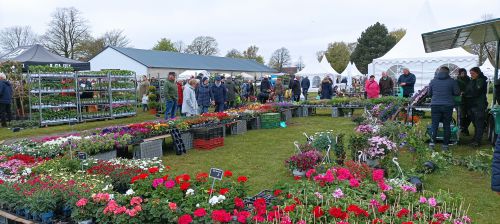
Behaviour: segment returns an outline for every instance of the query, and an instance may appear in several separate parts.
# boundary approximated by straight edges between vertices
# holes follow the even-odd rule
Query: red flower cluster
[[[207,182],[208,180],[208,175],[209,177],[208,173],[204,172],[200,173],[199,172],[196,176],[196,181],[199,182]]]
[[[225,177],[232,177],[233,175],[233,174],[230,170],[226,170],[223,175]]]
[[[222,223],[230,222],[231,220],[231,214],[224,210],[214,210],[212,213],[212,220]]]
[[[247,182],[248,178],[245,176],[240,176],[237,178],[237,182],[239,183],[243,183]]]
[[[146,173],[142,173],[140,174],[135,176],[131,178],[131,183],[135,183],[136,181],[146,179],[149,175]]]
[[[176,183],[179,184],[186,182],[189,182],[190,178],[191,177],[187,174],[182,174],[176,177],[175,178]]]
[[[243,209],[244,207],[244,202],[241,198],[237,197],[235,197],[234,200],[235,208],[238,209]]]
[[[313,214],[315,218],[319,218],[324,215],[324,213],[321,208],[320,206],[315,206],[313,209]]]
[[[331,207],[333,208],[330,208],[328,212],[329,212],[329,213],[332,217],[337,218],[342,220],[346,220],[344,219],[348,218],[348,214],[347,212],[343,212],[341,208],[335,207]]]
[[[408,209],[404,208],[403,208],[395,215],[399,218],[403,218],[401,217],[406,216],[408,215],[410,211]]]
[[[148,169],[149,173],[153,174],[159,171],[159,168],[155,166],[156,167],[152,167]]]
[[[205,209],[203,208],[199,208],[195,210],[193,214],[195,217],[203,217],[207,214]]]
[[[181,216],[178,219],[178,224],[189,224],[193,221],[192,217],[188,214],[185,214]]]
[[[363,209],[362,209],[356,205],[355,205],[352,204],[348,206],[347,210],[348,212],[352,212],[357,216],[363,216],[368,217],[369,215],[367,211]]]
[[[257,198],[253,203],[256,214],[256,216],[260,216],[261,217],[265,215],[267,210],[266,200],[262,198]]]

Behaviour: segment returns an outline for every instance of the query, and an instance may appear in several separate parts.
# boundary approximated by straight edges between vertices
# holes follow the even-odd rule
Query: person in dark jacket
[[[481,71],[479,67],[474,67],[468,71],[471,76],[471,80],[467,86],[466,86],[464,95],[465,97],[465,107],[467,108],[467,112],[473,124],[475,131],[473,139],[471,146],[478,147],[481,143],[482,136],[484,131],[485,119],[487,104],[487,86],[486,79],[487,79]]]
[[[215,83],[216,84],[212,85],[211,90],[215,106],[215,112],[223,112],[224,110],[224,106],[227,101],[227,88],[222,84],[222,80],[221,77],[216,77],[215,79]]]
[[[431,131],[432,135],[432,138],[430,143],[430,147],[433,148],[436,141],[437,133],[440,121],[442,122],[444,131],[442,150],[447,151],[451,134],[451,123],[453,111],[455,104],[454,97],[459,96],[460,92],[458,84],[455,80],[450,77],[448,67],[441,67],[438,72],[434,79],[430,81],[429,88],[429,94],[431,97],[431,107],[432,127]]]
[[[459,107],[459,113],[460,125],[461,133],[467,136],[469,135],[469,133],[468,129],[470,125],[471,122],[467,112],[466,104],[466,98],[464,97],[464,93],[467,85],[468,85],[470,81],[470,77],[467,74],[467,70],[463,68],[460,68],[458,72],[457,81],[458,84],[460,89],[461,95]]]
[[[236,84],[233,81],[231,77],[227,77],[224,84],[226,86],[227,90],[227,108],[233,108],[235,105],[236,95],[238,91],[237,90]]]
[[[207,77],[203,77],[202,79],[202,83],[199,85],[198,90],[197,102],[199,107],[200,113],[200,114],[207,113],[210,106],[213,100],[213,97],[212,92],[210,89],[209,82]]]
[[[414,87],[416,80],[416,78],[414,74],[410,73],[409,69],[408,68],[404,68],[403,70],[403,74],[398,78],[398,83],[403,89],[403,97],[408,98],[412,96],[414,92]]]
[[[393,94],[394,83],[391,77],[388,76],[386,72],[382,72],[382,76],[379,81],[380,93],[383,96],[392,96]]]
[[[298,79],[299,79],[299,76],[294,76],[294,79],[290,81],[289,87],[292,91],[292,97],[293,101],[299,102],[300,99],[301,89],[300,83]]]
[[[269,77],[264,77],[264,78],[261,82],[260,88],[260,92],[258,97],[260,102],[263,104],[267,102],[268,99],[271,92],[271,84],[268,78]]]
[[[325,77],[322,81],[320,88],[320,99],[332,99],[333,93],[332,84],[329,78],[327,77]]]
[[[306,75],[301,81],[302,93],[304,95],[304,99],[307,100],[308,98],[308,90],[310,87],[310,81]]]
[[[496,192],[500,195],[500,135],[498,135],[495,146],[492,163],[492,171],[491,186],[492,190]]]
[[[4,73],[0,73],[0,114],[1,126],[3,127],[7,127],[7,121],[11,122],[10,121],[11,119],[11,105],[13,92],[11,84],[6,78],[6,76]]]

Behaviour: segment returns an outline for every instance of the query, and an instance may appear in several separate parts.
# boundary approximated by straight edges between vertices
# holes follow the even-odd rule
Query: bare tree
[[[300,56],[295,64],[295,67],[296,65],[298,71],[301,71],[305,66],[304,62],[301,56]]]
[[[320,61],[325,53],[327,52],[323,50],[319,50],[321,51],[317,51],[316,54],[317,60]]]
[[[81,16],[81,12],[73,7],[68,8],[57,8],[55,12],[52,14],[52,18],[48,29],[43,37],[44,44],[49,49],[68,58],[74,59],[76,54],[75,50],[78,44],[79,44],[90,36],[88,22]]]
[[[37,43],[37,35],[33,31],[30,26],[14,26],[8,27],[3,29],[0,33],[0,49],[4,51],[10,51],[20,46],[31,45]]]
[[[200,36],[196,38],[195,38],[191,44],[187,47],[186,52],[189,53],[203,55],[217,55],[219,50],[218,48],[218,44],[215,38],[208,36]]]
[[[186,51],[187,48],[183,41],[179,41],[181,40],[174,42],[173,45],[176,51],[177,52],[181,52],[181,53]]]
[[[291,58],[290,53],[288,49],[284,47],[281,48],[276,50],[275,50],[271,57],[269,62],[269,66],[281,72],[283,71],[283,67],[289,66],[291,61]]]
[[[104,38],[94,38],[90,37],[82,41],[76,46],[75,51],[79,53],[75,55],[76,59],[84,61],[88,61],[94,57],[96,55],[101,52],[104,47],[108,46],[105,42]]]
[[[104,41],[105,46],[125,47],[126,47],[130,44],[130,40],[128,39],[126,35],[123,34],[123,30],[109,30],[111,31],[107,31],[102,37],[102,38]]]

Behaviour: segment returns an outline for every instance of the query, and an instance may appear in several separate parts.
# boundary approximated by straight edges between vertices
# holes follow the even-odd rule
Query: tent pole
[[[495,93],[495,84],[498,78],[499,67],[500,53],[500,40],[497,40],[497,46],[495,60],[495,66],[493,82],[493,100],[492,105],[494,105],[496,101],[496,97],[497,97]]]

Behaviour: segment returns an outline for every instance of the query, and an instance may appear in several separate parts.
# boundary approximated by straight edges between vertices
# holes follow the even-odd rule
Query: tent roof
[[[334,75],[339,73],[333,73],[333,72],[328,70],[326,67],[316,60],[313,60],[308,62],[307,63],[304,69],[296,73],[296,75],[302,76],[309,75]]]
[[[332,74],[337,75],[339,74],[331,65],[329,61],[328,60],[324,54],[320,62],[320,63],[326,70]]]
[[[26,46],[22,46],[17,48],[6,54],[0,57],[0,61],[16,61],[22,63],[28,67],[31,65],[42,65],[59,64],[63,65],[66,64],[71,65],[74,69],[78,71],[83,70],[90,70],[90,62],[83,62],[63,57],[51,52],[46,49],[41,45],[36,44],[34,45]]]
[[[208,70],[235,71],[258,72],[275,72],[277,71],[255,61],[256,60],[246,59],[240,59],[224,57],[208,56],[174,52],[126,48],[109,46],[106,48],[111,48],[140,63],[149,68],[173,68],[193,70]]]
[[[487,59],[480,68],[484,75],[491,79],[494,75],[495,68],[494,67],[488,59]]]
[[[500,18],[454,27],[421,34],[424,43],[426,52],[432,52],[444,50],[458,47],[467,46],[473,44],[477,44],[500,40]]]
[[[345,69],[341,74],[341,76],[345,77],[349,77],[364,76],[357,68],[356,65],[352,62],[350,62]]]
[[[410,61],[434,61],[443,60],[443,58],[455,58],[459,60],[476,60],[477,56],[470,53],[461,48],[452,49],[444,51],[432,53],[426,53],[424,46],[421,40],[421,33],[432,30],[436,27],[436,24],[429,2],[425,1],[419,13],[411,24],[407,26],[408,28],[404,36],[391,50],[381,57],[373,60],[375,62],[385,62],[389,61],[392,63],[406,63]]]

